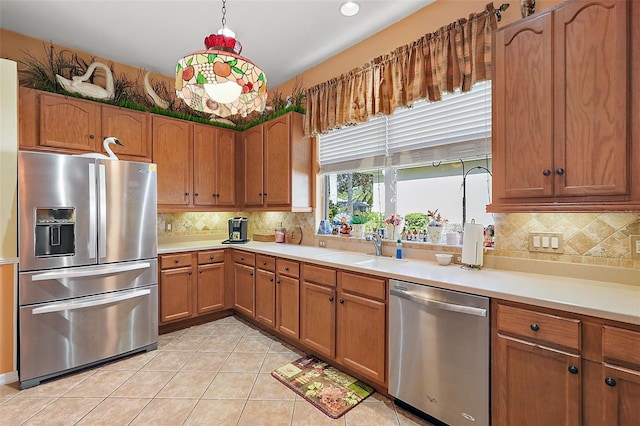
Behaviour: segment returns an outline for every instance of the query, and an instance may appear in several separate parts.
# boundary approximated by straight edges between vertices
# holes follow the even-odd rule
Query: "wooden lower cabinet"
[[[275,272],[258,268],[256,270],[255,289],[256,297],[255,317],[257,321],[272,329],[276,327],[276,293]]]
[[[576,314],[493,299],[492,307],[492,425],[520,425],[524,426],[565,425],[601,426],[606,425],[628,426],[640,424],[640,326],[615,322]]]
[[[224,309],[225,282],[224,250],[209,251],[191,252],[161,255],[159,257],[160,268],[159,293],[159,321],[160,325],[186,319]]]
[[[581,360],[580,356],[540,346],[524,341],[504,336],[498,335],[494,349],[496,359],[501,361],[492,367],[498,371],[494,375],[500,377],[493,383],[494,393],[497,397],[492,425],[581,425],[581,378],[579,374],[581,367]]]
[[[302,344],[316,352],[320,355],[331,359],[335,358],[336,338],[336,270],[315,265],[303,264],[303,278],[300,293],[300,340]]]
[[[240,313],[255,319],[255,286],[256,282],[255,273],[255,262],[256,256],[251,253],[235,250],[233,254],[234,282],[234,308]]]
[[[276,263],[276,330],[285,335],[297,341],[300,336],[300,320],[299,316],[300,308],[300,283],[299,276],[300,266],[298,262],[277,258]]]

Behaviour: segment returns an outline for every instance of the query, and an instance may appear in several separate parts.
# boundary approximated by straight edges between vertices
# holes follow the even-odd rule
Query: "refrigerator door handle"
[[[148,269],[151,266],[149,262],[142,262],[144,263],[127,264],[114,266],[97,270],[93,269],[79,270],[69,270],[46,272],[32,276],[31,281],[33,282],[37,281],[56,280],[68,278],[78,278],[99,276],[138,270]]]
[[[96,194],[96,185],[95,164],[90,162],[89,167],[89,227],[88,250],[88,254],[89,258],[94,259],[96,258],[96,246],[97,226],[96,219],[97,215]]]
[[[103,259],[106,255],[107,249],[107,240],[106,228],[107,220],[106,216],[107,209],[106,202],[107,204],[106,189],[106,172],[105,174],[106,166],[103,164],[99,164],[99,181],[98,185],[99,195],[99,210],[100,208],[98,219],[99,219],[98,242],[99,246],[98,251],[98,257]]]
[[[33,315],[64,311],[68,311],[99,306],[123,301],[143,296],[149,295],[152,292],[148,289],[143,289],[132,292],[128,292],[125,294],[106,297],[95,300],[75,302],[68,302],[55,304],[51,304],[33,309],[32,312]]]

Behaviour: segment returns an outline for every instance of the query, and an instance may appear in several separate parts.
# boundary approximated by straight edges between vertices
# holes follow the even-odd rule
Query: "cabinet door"
[[[295,339],[299,339],[299,327],[300,319],[299,314],[300,298],[299,279],[280,275],[278,275],[276,289],[276,312],[277,316],[276,327],[278,331]]]
[[[244,205],[248,207],[261,207],[263,203],[263,124],[244,131]]]
[[[157,164],[158,205],[186,206],[190,204],[191,197],[192,167],[192,124],[181,120],[155,116],[152,118],[153,124],[152,136],[153,140],[153,162]]]
[[[288,114],[269,121],[264,124],[264,182],[265,204],[272,206],[287,206],[291,205],[291,166],[290,143],[290,127],[289,123],[290,117]]]
[[[492,132],[493,194],[495,199],[525,197],[547,197],[553,195],[554,166],[553,151],[553,105],[552,18],[551,14],[545,14],[495,33],[494,64],[494,77],[492,81],[493,119]]]
[[[622,368],[604,364],[604,369],[605,377],[601,378],[604,385],[604,418],[602,424],[607,425],[630,426],[640,424],[640,371]]]
[[[110,147],[119,158],[134,161],[141,161],[148,162],[152,160],[149,118],[148,113],[144,112],[102,105],[102,138],[113,136],[117,138],[124,146],[120,146],[112,144]],[[107,154],[101,144],[102,141],[97,141],[102,153]]]
[[[608,0],[568,3],[555,12],[554,44],[555,58],[555,141],[556,194],[573,196],[627,194],[629,173],[628,155],[629,143],[628,119],[629,115],[629,63],[628,10],[632,2]],[[564,169],[561,175],[558,169]]]
[[[235,286],[234,295],[234,308],[241,313],[254,318],[255,306],[255,278],[254,267],[249,266],[237,263],[234,263],[234,282]]]
[[[580,425],[582,408],[581,397],[581,383],[582,377],[580,356],[546,348],[525,341],[509,338],[499,334],[495,340],[494,357],[492,368],[493,403],[492,424],[496,426],[506,425]]]
[[[216,128],[208,125],[196,125],[194,127],[194,158],[193,162],[194,170],[194,180],[193,195],[194,205],[199,206],[213,206],[216,204],[217,182],[217,151]]]
[[[90,152],[99,152],[102,144],[100,122],[101,114],[100,103],[67,98],[57,95],[41,94],[40,123],[40,146],[69,149]]]
[[[302,343],[320,354],[330,358],[335,358],[336,309],[335,305],[336,291],[332,288],[318,285],[303,281],[301,285],[300,306],[300,324],[301,328],[300,332],[300,336]]]
[[[260,269],[257,269],[256,274],[256,286],[255,319],[271,328],[275,328],[276,324],[276,292],[275,273],[273,272]]]
[[[202,314],[222,309],[224,308],[224,280],[225,274],[224,263],[213,263],[215,264],[198,265],[197,292],[197,313]]]
[[[160,276],[160,323],[164,323],[189,318],[193,316],[193,273],[192,266],[161,271]]]
[[[347,293],[338,293],[339,301],[337,311],[337,359],[344,365],[358,372],[364,377],[379,383],[385,383],[386,361],[386,306],[384,302],[377,301]]]
[[[217,184],[216,195],[216,205],[222,207],[232,207],[236,206],[236,154],[235,139],[236,135],[234,131],[223,129],[217,129],[217,136],[216,179]]]

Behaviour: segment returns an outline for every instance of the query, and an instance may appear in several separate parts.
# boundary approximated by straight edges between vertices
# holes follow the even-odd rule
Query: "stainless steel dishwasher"
[[[464,425],[489,425],[489,353],[490,343],[489,298],[396,280],[390,280],[389,335],[389,393],[401,401],[451,426]]]

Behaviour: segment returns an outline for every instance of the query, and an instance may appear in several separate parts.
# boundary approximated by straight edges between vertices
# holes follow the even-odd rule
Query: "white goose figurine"
[[[114,144],[121,146],[124,146],[117,138],[113,137],[106,137],[103,142],[103,146],[105,150],[109,155],[108,156],[100,153],[93,153],[77,154],[76,156],[82,157],[113,160],[118,160],[118,158],[111,149],[109,145]]]
[[[56,79],[65,90],[70,93],[76,93],[97,99],[113,99],[115,93],[113,76],[109,67],[100,62],[93,62],[87,69],[86,73],[81,76],[73,76],[71,80],[66,79],[60,75],[56,74]],[[91,83],[86,82],[98,66],[105,72],[105,88]]]

